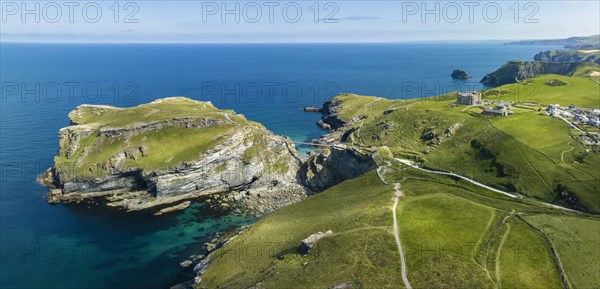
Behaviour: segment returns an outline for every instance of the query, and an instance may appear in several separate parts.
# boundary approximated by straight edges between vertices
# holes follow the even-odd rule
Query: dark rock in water
[[[468,75],[466,71],[457,69],[454,69],[451,75],[452,78],[459,79],[467,79],[471,77],[471,76]]]
[[[181,266],[179,267],[185,268],[190,267],[188,266],[192,265],[193,262],[190,260],[184,260],[186,261],[182,261],[179,265]]]
[[[332,129],[330,125],[330,124],[325,123],[323,120],[318,120],[317,123],[318,126],[325,130],[330,130]]]
[[[305,107],[302,109],[307,112],[319,112],[319,113],[321,112],[321,108],[317,107],[309,106]]]
[[[212,243],[205,243],[204,245],[207,251],[210,252],[214,251],[214,250],[217,246],[216,244]]]

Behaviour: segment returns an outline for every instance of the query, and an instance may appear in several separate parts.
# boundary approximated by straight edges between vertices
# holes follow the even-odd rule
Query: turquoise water
[[[499,43],[454,43],[315,45],[94,45],[0,44],[0,79],[2,83],[2,96],[0,112],[0,155],[2,166],[0,185],[0,288],[164,288],[190,277],[190,269],[180,269],[178,263],[201,250],[201,246],[216,232],[254,222],[253,218],[215,215],[198,202],[178,216],[151,217],[145,214],[126,214],[87,205],[48,205],[44,198],[46,190],[35,182],[35,176],[51,165],[58,146],[57,131],[68,124],[67,113],[81,103],[96,103],[131,106],[163,97],[181,95],[212,102],[220,108],[234,109],[248,118],[262,123],[275,132],[302,142],[317,137],[323,133],[315,124],[320,114],[302,112],[301,107],[320,104],[340,91],[394,98],[410,98],[434,95],[457,89],[465,90],[482,88],[477,81],[510,59],[531,59],[536,52],[553,47],[519,46],[504,46]],[[449,76],[454,68],[464,69],[474,77],[466,81],[452,80]]]

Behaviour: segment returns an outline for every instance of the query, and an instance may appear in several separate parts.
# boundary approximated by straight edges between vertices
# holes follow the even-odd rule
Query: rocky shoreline
[[[378,168],[375,159],[376,152],[363,151],[346,144],[344,137],[350,130],[350,126],[365,116],[360,116],[347,121],[343,120],[340,114],[339,103],[331,100],[324,103],[322,108],[303,109],[308,112],[320,112],[322,116],[321,120],[316,124],[323,128],[326,127],[329,132],[318,139],[313,140],[313,143],[328,145],[317,154],[311,155],[308,160],[302,163],[298,175],[298,180],[308,190],[309,194],[315,194],[321,192],[346,180],[355,178],[367,172]],[[170,289],[189,289],[201,286],[202,274],[210,264],[212,254],[252,226],[247,226],[242,228],[232,236],[221,240],[216,239],[210,242],[211,249],[210,253],[199,261],[194,263],[194,270],[196,277],[192,280],[174,286]],[[330,230],[324,233],[319,232],[307,237],[300,245],[304,253],[308,254],[313,243],[320,238],[332,233]],[[191,266],[190,260],[185,260],[184,265]]]
[[[313,107],[303,110],[321,113],[322,117],[318,124],[330,132],[313,142],[325,145],[318,154],[312,154],[305,162],[300,159],[291,140],[287,137],[275,135],[260,125],[248,121],[241,115],[216,109],[210,104],[183,98],[167,98],[144,105],[130,109],[102,106],[85,105],[77,108],[69,114],[70,125],[59,132],[59,150],[54,165],[37,179],[49,188],[48,203],[86,202],[93,204],[122,209],[128,212],[141,211],[150,211],[156,216],[175,214],[188,208],[193,200],[203,200],[211,210],[261,216],[377,168],[372,152],[357,149],[344,143],[350,126],[364,116],[359,116],[345,122],[339,114],[338,102],[326,101],[321,108]],[[211,137],[220,141],[189,160],[162,168],[149,168],[146,162],[160,152],[158,148],[152,145],[151,135],[173,128],[185,130],[186,134],[202,133],[215,127],[224,129]],[[181,102],[188,106],[199,106],[202,115],[179,115],[151,121],[119,124],[105,123],[103,117],[106,113],[112,118],[118,118],[123,113],[131,114],[133,109],[142,110],[146,115],[161,110],[161,104],[176,105]],[[172,288],[191,288],[200,281],[202,272],[209,265],[212,253],[246,230],[243,228],[228,238],[218,237],[205,245],[206,255],[198,254],[180,262],[181,267],[194,267],[196,279],[178,285]],[[135,144],[138,138],[144,139],[145,143]],[[98,153],[108,156],[98,161]],[[107,147],[112,149],[112,154],[105,153]],[[227,126],[233,126],[234,130],[226,131]],[[169,162],[169,158],[157,160]]]
[[[294,146],[289,138],[277,135],[233,112],[219,110],[210,104],[180,97],[157,100],[149,104],[126,109],[102,105],[81,105],[68,114],[70,125],[59,131],[59,149],[54,165],[37,179],[49,189],[47,199],[49,203],[76,203],[89,200],[129,212],[151,210],[157,215],[169,214],[183,210],[189,206],[189,200],[204,198],[209,206],[219,209],[234,209],[259,215],[267,214],[281,207],[301,200],[308,195],[317,193],[348,179],[354,178],[376,166],[368,152],[360,151],[343,144],[349,125],[363,118],[359,116],[349,121],[344,121],[339,114],[338,103],[331,101],[325,102],[322,107],[307,107],[304,111],[321,113],[320,126],[329,130],[328,134],[313,141],[327,146],[304,161],[299,158]],[[147,168],[146,161],[157,153],[158,148],[143,143],[132,145],[128,143],[143,136],[145,140],[152,134],[171,128],[184,128],[188,134],[201,133],[209,128],[235,126],[231,133],[221,133],[212,137],[222,140],[190,160],[162,168]],[[116,119],[122,114],[133,114],[132,110],[141,110],[159,114],[163,105],[175,105],[198,106],[201,111],[198,115],[190,115],[186,112],[162,119],[121,123],[117,125],[104,122],[104,114]],[[125,144],[115,150],[102,161],[96,159],[95,154],[121,141]]]

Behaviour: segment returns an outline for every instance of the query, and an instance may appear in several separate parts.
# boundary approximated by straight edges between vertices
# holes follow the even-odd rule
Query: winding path
[[[422,171],[435,174],[451,176],[456,177],[469,182],[483,188],[505,195],[514,198],[522,199],[523,196],[516,194],[509,193],[501,190],[496,189],[463,176],[454,173],[424,169],[416,165],[412,162],[408,160],[395,158],[395,159],[401,163]],[[544,202],[538,201],[547,206],[566,211],[572,212],[576,212],[580,213],[582,212],[576,210],[570,209],[560,206]]]
[[[408,279],[407,272],[407,265],[406,265],[404,252],[400,241],[399,232],[397,221],[396,210],[398,203],[399,196],[404,196],[400,188],[400,184],[395,182],[395,193],[393,198],[394,202],[392,209],[393,217],[393,231],[396,242],[398,249],[401,261],[401,272],[403,281],[407,289],[413,289]]]
[[[397,208],[399,197],[404,196],[400,183],[396,182],[394,185],[394,194],[392,199],[394,203],[392,207],[393,223],[393,232],[397,246],[400,258],[401,264],[401,273],[404,284],[407,289],[412,289],[407,274],[407,267],[404,252],[400,241],[396,210]],[[381,182],[387,185],[389,184],[383,176],[387,170],[387,167],[391,166],[391,162],[386,160],[386,165],[378,167],[376,171],[379,178]]]
[[[395,158],[398,161],[413,168],[430,173],[451,176],[456,177],[469,182],[476,185],[495,192],[514,198],[522,198],[522,196],[510,193],[500,190],[491,187],[473,180],[457,174],[449,172],[438,171],[425,169],[420,167],[416,165],[412,162],[408,160]]]

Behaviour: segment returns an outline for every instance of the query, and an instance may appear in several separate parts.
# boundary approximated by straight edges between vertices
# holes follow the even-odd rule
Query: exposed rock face
[[[452,78],[457,79],[467,79],[471,77],[467,74],[467,72],[463,70],[456,69],[452,72],[451,76]]]
[[[514,83],[524,79],[531,78],[543,74],[548,74],[571,75],[577,67],[578,63],[554,63],[531,61],[510,61],[495,71],[486,75],[480,82],[486,85],[493,86],[498,86],[511,83]]]
[[[229,199],[240,206],[250,207],[262,213],[266,213],[284,205],[298,201],[306,196],[306,190],[295,180],[300,163],[293,144],[285,137],[275,135],[260,125],[230,111],[220,111],[210,104],[183,98],[168,98],[133,108],[125,109],[107,106],[80,106],[69,114],[71,125],[59,131],[59,151],[54,164],[40,179],[43,183],[55,189],[49,196],[49,201],[75,201],[90,197],[104,196],[111,206],[123,207],[131,211],[166,205],[201,196],[219,193],[235,194],[244,191],[237,199]],[[184,136],[188,141],[198,141],[199,150],[196,146],[177,140]],[[181,112],[173,110],[181,104]],[[187,152],[191,150],[197,150],[197,155]],[[190,146],[178,151],[178,146]],[[184,203],[174,209],[186,207]],[[122,122],[115,122],[121,118],[126,120]],[[175,163],[174,157],[182,160]],[[188,138],[196,134],[198,138]]]
[[[600,64],[600,59],[597,53],[585,53],[572,50],[552,50],[548,51],[540,52],[534,56],[534,61],[547,62],[554,62],[571,63],[588,62],[592,62]]]
[[[314,192],[320,192],[326,189],[349,179],[355,178],[369,171],[376,169],[377,165],[370,154],[362,153],[354,149],[335,146],[326,148],[319,154],[311,157],[302,165],[299,171],[299,178],[305,186]]]
[[[322,120],[323,123],[328,124],[330,129],[334,130],[343,127],[347,123],[339,117],[339,111],[341,110],[340,103],[333,99],[325,102],[322,106],[321,111],[323,115]]]

